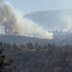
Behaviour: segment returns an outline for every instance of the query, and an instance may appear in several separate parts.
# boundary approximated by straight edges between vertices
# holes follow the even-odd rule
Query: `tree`
[[[26,47],[27,45],[27,48],[33,49],[33,47],[32,43],[27,43]]]
[[[62,72],[62,69],[59,67],[55,67],[54,70],[54,72]]]
[[[37,42],[35,42],[34,47],[35,48],[37,49],[39,46]]]
[[[52,48],[51,44],[49,42],[48,47],[48,48]]]
[[[41,47],[40,44],[39,46],[37,42],[35,42],[34,47],[37,51],[40,51]]]
[[[2,54],[4,53],[2,53],[4,49],[1,49],[0,47],[0,72],[12,72],[12,68],[13,68],[12,64],[13,60],[9,59],[6,59],[6,56]],[[2,45],[1,43],[0,45]]]
[[[66,48],[69,48],[69,44],[68,45],[67,43]]]
[[[21,44],[20,47],[22,48],[26,48],[25,45]]]
[[[14,47],[16,50],[17,47],[15,42],[13,45],[13,49]]]

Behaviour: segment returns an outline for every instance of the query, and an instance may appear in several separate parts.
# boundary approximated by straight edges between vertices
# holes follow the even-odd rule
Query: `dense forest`
[[[11,67],[12,68],[13,66],[15,67],[16,65],[16,69],[12,69],[11,70],[10,72],[12,71],[13,72],[72,72],[72,46],[69,46],[68,44],[65,46],[59,46],[61,47],[54,45],[56,44],[50,44],[42,46],[41,47],[38,43],[32,44],[33,43],[28,43],[25,45],[19,45],[19,46],[14,43],[13,45],[8,44],[6,43],[2,43],[4,44],[0,45],[0,49],[4,49],[4,51],[2,51],[2,54],[5,55],[4,57],[5,61],[7,57],[8,60],[9,58],[8,62],[13,60],[13,62],[10,62],[10,65],[12,65],[7,68]],[[6,71],[1,71],[4,72]],[[1,62],[1,58],[0,60]]]
[[[0,48],[0,72],[12,72],[13,69],[17,69],[15,68],[17,67],[12,64],[13,62],[13,60],[7,58],[6,55],[3,54],[3,50],[5,49]],[[2,45],[2,41],[0,44],[1,45]]]

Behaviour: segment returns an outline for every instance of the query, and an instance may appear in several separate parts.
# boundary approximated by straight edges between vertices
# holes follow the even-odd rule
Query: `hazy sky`
[[[41,11],[50,10],[55,10],[68,9],[72,9],[72,0],[6,0],[8,1],[16,8],[19,10],[23,11],[25,13],[29,13],[37,11]]]

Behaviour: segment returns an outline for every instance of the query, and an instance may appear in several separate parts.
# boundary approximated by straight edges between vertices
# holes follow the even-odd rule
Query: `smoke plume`
[[[28,19],[24,18],[24,16],[23,16],[19,13],[16,11],[15,10],[9,2],[3,2],[3,0],[0,0],[0,26],[4,26],[6,32],[8,32],[12,34],[17,34],[18,35],[31,37],[42,38],[52,39],[53,38],[53,34],[48,32],[49,31],[44,30],[43,27],[40,26],[32,21]]]
[[[66,32],[72,32],[72,10],[65,10],[61,12],[60,15],[60,19],[63,21],[64,25],[63,31]]]

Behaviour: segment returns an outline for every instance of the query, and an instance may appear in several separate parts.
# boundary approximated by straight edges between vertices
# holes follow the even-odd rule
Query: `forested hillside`
[[[39,45],[44,46],[42,45],[47,45],[48,43],[52,44],[56,44],[56,46],[63,46],[67,44],[72,45],[72,33],[65,32],[57,31],[53,31],[53,39],[41,39],[33,37],[20,36],[10,35],[0,35],[0,41],[4,43],[8,43],[12,45],[15,43],[18,45],[24,44],[25,46],[26,44],[31,42],[33,45],[36,41]]]
[[[14,43],[13,45],[7,44],[6,43],[1,46],[0,47],[1,48],[5,49],[4,50],[4,52],[3,52],[8,58],[13,59],[14,63],[14,64],[16,67],[16,69],[12,71],[15,72],[72,72],[72,46],[70,46],[67,44],[66,46],[58,47],[54,44],[50,44],[42,46],[37,43],[33,44],[32,43],[28,43],[25,45],[20,45],[18,46]]]
[[[68,27],[67,22],[68,19],[66,18],[71,18],[72,16],[72,10],[50,10],[46,11],[39,11],[27,14],[23,17],[25,17],[33,21],[43,27],[43,28],[48,30],[49,31],[56,31],[54,30],[64,31],[64,27],[65,28],[67,24]],[[71,31],[71,30],[70,29],[70,31]]]
[[[2,41],[0,44],[0,72],[12,72],[15,68],[16,70],[16,66],[13,64],[13,60],[8,58],[7,55],[6,56],[3,52],[4,50],[1,45],[2,45]]]

